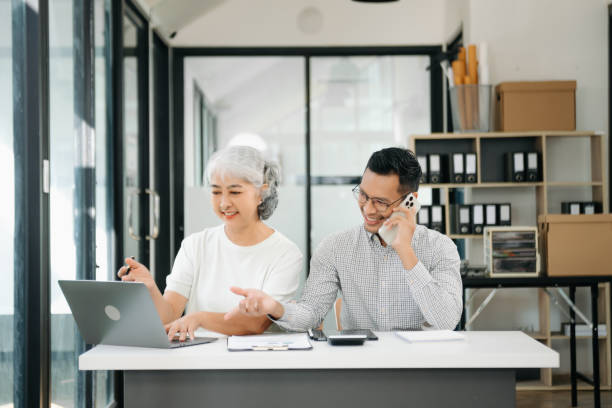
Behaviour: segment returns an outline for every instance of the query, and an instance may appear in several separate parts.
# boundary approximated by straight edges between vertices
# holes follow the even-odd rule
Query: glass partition
[[[14,370],[13,366],[14,310],[14,255],[15,179],[14,174],[15,168],[13,142],[13,92],[12,39],[11,1],[0,1],[0,67],[0,88],[3,92],[0,102],[0,175],[0,189],[3,193],[3,198],[0,202],[0,264],[0,371],[2,379],[0,383],[0,406],[13,405],[13,398]]]
[[[409,135],[429,133],[431,128],[430,99],[430,73],[426,69],[430,63],[429,56],[374,56],[352,57],[311,57],[311,143],[312,223],[311,236],[313,252],[325,236],[362,223],[360,212],[351,192],[352,187],[358,182],[370,155],[375,151],[386,147],[399,146],[408,147]]]

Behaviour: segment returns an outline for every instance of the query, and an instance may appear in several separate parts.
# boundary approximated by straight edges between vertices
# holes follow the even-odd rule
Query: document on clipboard
[[[306,333],[292,333],[288,334],[270,334],[239,336],[231,336],[227,338],[227,347],[228,351],[274,351],[297,350],[311,350],[312,346]]]

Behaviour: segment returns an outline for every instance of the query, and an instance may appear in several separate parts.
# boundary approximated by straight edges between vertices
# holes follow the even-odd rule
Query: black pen
[[[127,266],[126,273],[126,275],[129,274],[130,270],[131,269],[129,265],[125,265]],[[130,256],[130,258],[134,260],[135,258],[134,256]]]

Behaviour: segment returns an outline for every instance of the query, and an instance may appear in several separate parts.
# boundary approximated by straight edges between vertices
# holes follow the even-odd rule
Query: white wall
[[[578,130],[607,130],[607,0],[516,0],[511,2],[500,0],[469,0],[470,20],[467,41],[474,44],[485,40],[489,45],[491,82],[529,80],[554,80],[575,79],[579,83],[576,98]]]
[[[443,41],[447,43],[452,40],[457,33],[463,28],[464,36],[469,28],[470,15],[469,12],[469,0],[445,0],[444,9],[444,14]]]
[[[607,0],[516,0],[511,2],[502,0],[462,0],[458,2],[447,0],[447,33],[452,33],[458,22],[463,20],[464,43],[486,42],[488,46],[491,83],[495,84],[505,81],[566,80],[577,80],[576,104],[577,130],[608,130],[607,31]],[[499,293],[477,321],[473,328],[537,328],[537,291],[530,289],[517,290],[505,290]],[[573,180],[589,177],[583,164],[588,158],[587,144],[574,139],[554,146],[548,153],[555,163],[550,170],[555,180]],[[508,193],[513,205],[513,213],[535,214],[535,193],[526,188]],[[557,190],[549,195],[549,200],[566,200],[573,195],[581,199],[590,198],[590,192],[582,190]],[[473,194],[472,200],[498,202],[505,201],[503,191],[478,191]],[[482,260],[482,244],[472,243],[469,257],[477,262]],[[556,328],[564,319],[554,307],[551,311],[552,329]],[[587,353],[579,358],[579,369],[590,372],[590,358]],[[585,310],[589,310],[585,291],[579,291],[578,304]],[[563,343],[556,342],[552,345],[566,355],[568,351]],[[483,300],[488,290],[476,296],[476,304]],[[568,371],[568,360],[562,360],[562,370]],[[583,165],[573,165],[574,161]]]
[[[173,46],[317,46],[350,45],[415,45],[442,44],[444,0],[407,0],[386,4],[366,4],[344,0],[227,0],[178,31],[176,37],[171,41]],[[298,27],[298,16],[304,9],[313,7],[319,10],[322,18],[320,31],[311,34],[302,32]]]

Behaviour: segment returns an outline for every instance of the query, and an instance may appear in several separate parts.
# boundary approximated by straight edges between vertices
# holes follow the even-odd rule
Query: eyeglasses
[[[392,202],[388,202],[377,198],[372,198],[370,197],[360,189],[359,184],[352,189],[352,191],[354,196],[360,205],[366,204],[369,199],[371,201],[375,209],[379,212],[385,212],[392,206],[405,198],[407,194]]]

